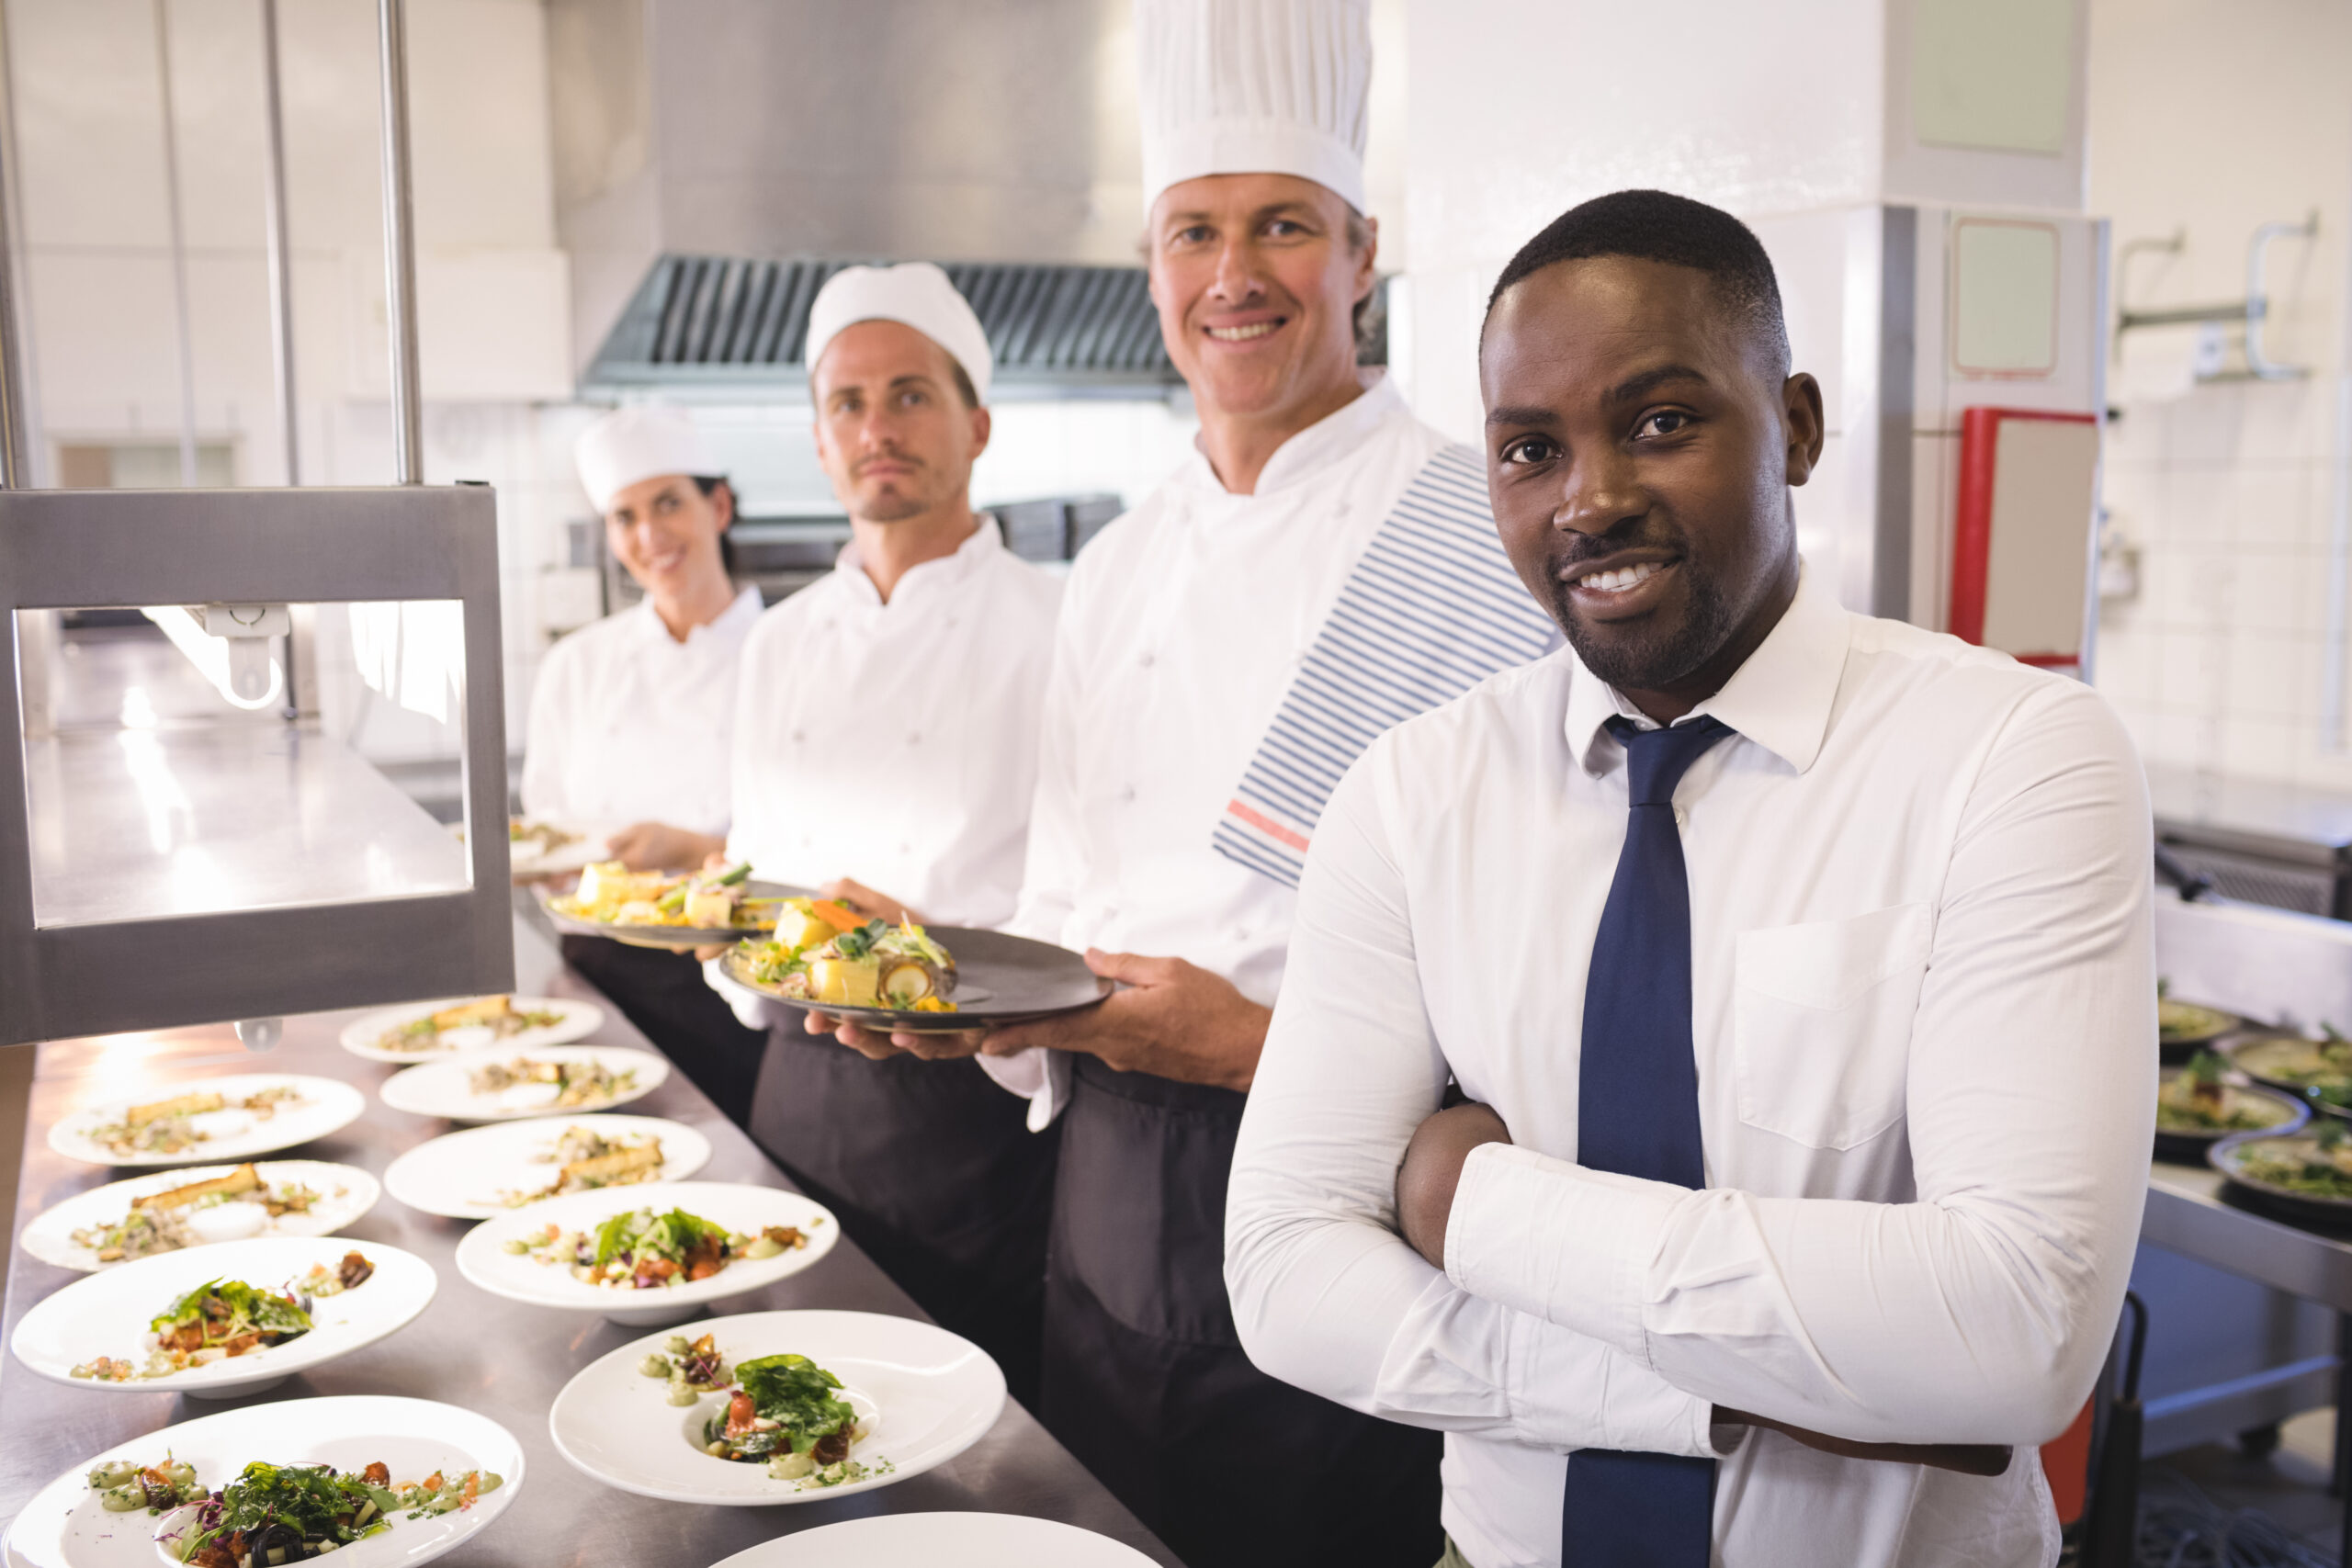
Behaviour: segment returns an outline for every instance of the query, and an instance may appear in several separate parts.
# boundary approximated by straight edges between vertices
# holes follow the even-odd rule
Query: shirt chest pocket
[[[1847,919],[1749,931],[1737,935],[1735,953],[1734,1040],[1738,1114],[1743,1122],[1815,1148],[1849,1150],[1888,1130],[1903,1114],[1911,1034],[1931,943],[1932,918],[1928,904],[1896,905]]]

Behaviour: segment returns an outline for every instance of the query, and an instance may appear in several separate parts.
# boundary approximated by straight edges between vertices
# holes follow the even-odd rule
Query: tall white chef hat
[[[829,278],[811,305],[803,362],[813,371],[828,345],[846,327],[872,319],[899,321],[930,337],[963,367],[979,401],[986,403],[993,371],[993,356],[985,332],[972,308],[942,268],[929,262],[912,262],[894,265],[846,267]]]
[[[721,471],[703,435],[684,411],[671,407],[642,405],[619,408],[599,418],[579,438],[575,455],[582,483],[597,512],[607,512],[618,491],[645,479],[666,475],[716,476]]]
[[[1314,180],[1338,194],[1360,213],[1366,209],[1363,164],[1371,61],[1369,0],[1137,0],[1145,209],[1171,185],[1207,175],[1278,172]]]

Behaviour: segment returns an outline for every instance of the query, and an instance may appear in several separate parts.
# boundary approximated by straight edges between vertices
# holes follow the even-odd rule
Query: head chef
[[[1007,550],[997,522],[970,505],[972,466],[988,443],[993,357],[979,320],[942,268],[922,262],[846,268],[830,278],[811,306],[807,347],[816,451],[853,530],[833,570],[767,612],[746,643],[734,734],[730,859],[749,862],[762,879],[819,888],[861,914],[967,927],[1001,925],[1012,913],[1020,886],[1061,580]],[[940,1066],[865,1059],[802,1029],[797,1015],[735,987],[713,963],[708,977],[767,1038],[748,1128],[809,1191],[822,1194],[863,1244],[935,1319],[991,1352],[1023,1401],[1035,1398],[1045,1246],[1055,1145],[1026,1131],[1023,1109],[967,1060]]]
[[[1374,733],[1476,678],[1453,662],[1465,648],[1545,647],[1554,634],[1525,604],[1487,517],[1479,461],[1416,418],[1381,374],[1358,368],[1354,318],[1377,282],[1362,164],[1371,59],[1366,0],[1138,0],[1149,286],[1169,354],[1191,388],[1202,423],[1195,454],[1086,548],[1070,577],[1046,705],[1032,849],[1014,932],[1078,950],[1123,987],[1089,1010],[977,1035],[839,1034],[860,1051],[975,1052],[1001,1085],[1029,1098],[1032,1125],[1062,1129],[1046,1302],[1043,1421],[1187,1562],[1426,1568],[1440,1555],[1436,1439],[1308,1396],[1258,1371],[1241,1349],[1222,1277],[1224,1196],[1236,1134],[1289,946],[1297,863],[1329,784]],[[1494,626],[1540,626],[1532,643],[1487,635]]]
[[[682,409],[634,405],[603,415],[581,436],[575,456],[582,485],[604,522],[608,550],[644,592],[640,603],[564,637],[547,652],[533,687],[521,796],[526,816],[606,835],[607,853],[636,870],[692,868],[723,845],[730,817],[729,769],[739,655],[763,608],[758,590],[731,583],[722,544],[735,501],[702,434]],[[741,1119],[757,1066],[761,1037],[741,1027],[704,987],[687,956],[589,937],[565,936],[563,953],[716,1101]]]

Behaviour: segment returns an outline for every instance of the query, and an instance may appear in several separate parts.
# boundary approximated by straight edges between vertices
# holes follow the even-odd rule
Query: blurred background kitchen
[[[2244,901],[2352,917],[2352,13],[2343,0],[1809,0],[1624,9],[1550,0],[1376,0],[1368,179],[1385,280],[1367,356],[1449,434],[1476,436],[1476,323],[1498,265],[1544,219],[1606,189],[1655,185],[1729,208],[1755,226],[1779,265],[1797,363],[1824,380],[1830,453],[1797,504],[1808,558],[1851,605],[1961,632],[2092,678],[2124,716],[2148,764],[2162,832],[2188,873]],[[688,404],[736,486],[738,563],[773,602],[827,568],[848,531],[815,460],[798,334],[827,269],[858,260],[939,259],[979,310],[999,355],[994,436],[973,481],[1022,554],[1061,560],[1180,460],[1195,424],[1144,295],[1131,6],[1116,0],[410,0],[407,23],[425,481],[488,483],[496,503],[506,739],[518,759],[535,671],[550,645],[632,597],[574,472],[574,438],[601,410],[638,400]],[[374,0],[277,0],[293,390],[289,445],[273,348],[265,33],[261,0],[6,0],[6,166],[32,486],[70,489],[382,485],[394,480]],[[2234,1393],[2150,1410],[2149,1451],[2183,1450],[2219,1491],[2267,1484],[2222,1438],[2259,1458],[2287,1431],[2291,1478],[2325,1480],[2329,1435],[2288,1418],[2334,1402],[2336,1315],[2255,1282],[2176,1277],[2192,1314],[2248,1326],[2173,1352],[2174,1388]],[[461,738],[446,706],[406,697],[342,617],[320,616],[304,689],[321,725],[446,822],[459,816]],[[73,704],[74,645],[160,637],[135,617],[89,615],[56,628],[54,703]],[[2310,1486],[2278,1505],[2301,1533],[2334,1542],[2331,1506]],[[2013,447],[1972,408],[2049,434]],[[2019,518],[2097,518],[2030,536]]]

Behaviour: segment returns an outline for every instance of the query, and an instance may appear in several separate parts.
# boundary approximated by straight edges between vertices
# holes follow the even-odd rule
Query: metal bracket
[[[2242,327],[2246,371],[2199,377],[2199,380],[2290,380],[2309,376],[2308,367],[2279,364],[2267,356],[2263,332],[2270,309],[2267,287],[2267,261],[2270,243],[2281,238],[2313,238],[2318,233],[2319,215],[2315,208],[2302,222],[2273,221],[2257,226],[2249,241],[2245,299],[2222,303],[2141,310],[2120,306],[2115,335],[2115,353],[2120,359],[2122,334],[2136,328],[2210,323]],[[2178,254],[2187,249],[2187,230],[2178,228],[2168,237],[2128,241],[2120,251],[2116,276],[2119,298],[2123,292],[2132,256],[2142,252]]]

